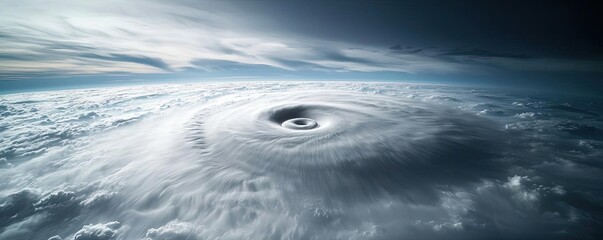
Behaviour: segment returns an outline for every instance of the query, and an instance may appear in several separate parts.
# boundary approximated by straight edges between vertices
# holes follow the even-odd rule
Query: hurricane
[[[525,98],[518,99],[514,94],[449,86],[384,83],[296,83],[248,82],[244,83],[176,84],[13,94],[2,97],[2,166],[0,173],[6,181],[0,182],[0,238],[5,239],[357,239],[435,238],[500,237],[526,236],[555,238],[563,235],[548,232],[551,228],[576,233],[584,223],[597,224],[597,217],[573,201],[595,201],[572,187],[579,182],[586,185],[597,181],[597,169],[574,165],[578,169],[588,169],[582,179],[553,180],[552,176],[564,175],[555,165],[568,162],[545,159],[541,150],[550,147],[539,143],[544,135],[569,151],[578,147],[589,156],[601,156],[601,145],[591,140],[566,141],[567,135],[578,137],[573,129],[581,126],[568,120],[580,106]],[[565,115],[554,117],[560,106],[566,106]],[[579,162],[580,157],[565,161]]]
[[[314,197],[340,198],[341,202],[357,201],[367,197],[401,198],[409,200],[429,197],[432,184],[471,180],[472,176],[462,171],[470,172],[478,168],[490,172],[484,161],[489,153],[480,148],[493,142],[487,138],[496,132],[480,120],[465,116],[458,112],[382,96],[368,96],[355,93],[337,92],[290,92],[264,95],[259,99],[243,97],[225,105],[219,105],[200,113],[193,118],[192,143],[199,143],[199,151],[205,151],[207,158],[219,173],[211,174],[221,176],[223,170],[242,171],[254,177],[268,177],[278,179],[281,190],[292,189],[290,195],[307,194]],[[424,174],[442,176],[442,179],[417,180]]]

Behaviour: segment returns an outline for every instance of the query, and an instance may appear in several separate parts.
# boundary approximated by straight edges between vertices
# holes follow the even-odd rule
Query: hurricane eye
[[[307,121],[305,120],[299,119],[297,119],[293,121],[294,124],[299,125],[307,125]]]
[[[284,121],[281,125],[281,126],[288,129],[299,130],[308,130],[313,129],[319,127],[319,125],[315,120],[308,118],[294,118]]]

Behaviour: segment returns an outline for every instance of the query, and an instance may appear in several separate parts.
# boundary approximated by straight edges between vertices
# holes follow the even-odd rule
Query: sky
[[[90,1],[56,0],[43,1],[23,0],[18,1],[0,0],[0,90],[94,83],[151,81],[258,79],[408,81],[451,83],[464,83],[542,89],[591,94],[603,92],[603,20],[598,16],[602,9],[592,1],[434,1],[430,0],[414,1],[302,1],[284,0],[212,1],[174,0]]]

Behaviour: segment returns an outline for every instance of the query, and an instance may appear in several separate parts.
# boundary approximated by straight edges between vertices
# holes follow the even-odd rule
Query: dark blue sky
[[[0,87],[4,90],[43,86],[47,87],[95,83],[139,81],[163,81],[205,79],[311,79],[413,81],[471,83],[557,90],[579,93],[599,93],[603,87],[603,28],[600,13],[602,9],[592,1],[421,1],[278,1],[274,0],[222,1],[196,1],[188,0],[166,1],[139,0],[129,1],[24,1],[0,1]]]

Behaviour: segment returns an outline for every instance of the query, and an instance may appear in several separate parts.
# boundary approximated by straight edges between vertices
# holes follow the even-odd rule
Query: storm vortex
[[[311,129],[315,128],[319,126],[317,122],[312,119],[306,118],[294,118],[286,121],[282,123],[282,126],[286,128],[297,130],[304,130]]]
[[[591,235],[600,235],[600,168],[593,164],[602,156],[600,112],[585,111],[593,106],[578,102],[570,104],[548,98],[518,97],[503,91],[382,83],[301,83],[232,83],[168,85],[13,94],[0,100],[4,121],[0,122],[0,173],[6,181],[0,182],[0,239],[346,239],[514,239],[520,237],[532,239],[591,239]]]
[[[399,98],[344,92],[327,92],[315,91],[266,94],[259,97],[240,97],[201,111],[195,118],[192,133],[197,142],[202,142],[203,152],[214,169],[213,174],[217,177],[223,176],[224,171],[233,169],[257,176],[266,176],[277,179],[283,188],[294,188],[296,192],[319,196],[346,197],[347,201],[357,201],[383,196],[429,200],[434,193],[432,186],[436,184],[452,184],[469,181],[490,174],[493,165],[484,161],[490,154],[483,147],[493,143],[489,138],[494,132],[483,121],[457,112],[422,103],[406,101]]]

